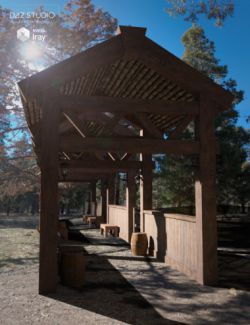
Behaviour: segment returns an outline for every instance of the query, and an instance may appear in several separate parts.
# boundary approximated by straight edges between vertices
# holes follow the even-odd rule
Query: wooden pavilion
[[[92,183],[94,197],[95,181],[102,180],[102,212],[110,223],[118,224],[121,229],[121,237],[129,242],[134,227],[133,214],[136,188],[134,176],[140,172],[140,189],[141,231],[145,230],[144,211],[152,211],[152,154],[162,153],[180,155],[193,155],[199,157],[199,168],[195,185],[196,216],[191,222],[186,215],[173,217],[175,230],[178,231],[178,242],[173,240],[167,251],[166,262],[190,275],[202,284],[213,285],[217,282],[217,237],[215,184],[217,143],[214,134],[214,120],[217,113],[231,107],[232,95],[145,36],[146,28],[120,26],[118,34],[108,40],[55,65],[20,82],[19,87],[27,121],[32,137],[41,172],[40,258],[39,293],[55,292],[57,285],[57,233],[58,211],[58,183],[63,181]],[[114,206],[114,175],[119,172],[127,172],[127,188],[126,207]],[[192,120],[195,124],[195,134],[193,139],[189,140],[180,139],[182,133]]]

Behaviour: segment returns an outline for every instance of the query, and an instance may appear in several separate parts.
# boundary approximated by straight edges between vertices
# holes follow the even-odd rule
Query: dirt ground
[[[87,229],[80,232],[88,239],[82,244],[87,255],[86,278],[85,285],[79,290],[75,290],[59,285],[57,293],[49,296],[42,296],[37,294],[38,282],[38,233],[35,229],[37,218],[17,216],[8,218],[3,215],[0,219],[0,324],[6,325],[19,324],[73,324],[167,324],[250,324],[250,287],[244,277],[249,277],[249,256],[244,254],[244,260],[228,258],[227,254],[221,257],[220,264],[221,275],[220,287],[216,288],[200,286],[194,281],[188,279],[182,274],[169,268],[164,264],[151,259],[139,258],[132,257],[128,246],[121,241],[112,238],[104,240],[96,229]],[[228,264],[234,264],[235,270],[228,269]],[[235,275],[236,265],[240,268]],[[237,273],[241,279],[237,282]]]

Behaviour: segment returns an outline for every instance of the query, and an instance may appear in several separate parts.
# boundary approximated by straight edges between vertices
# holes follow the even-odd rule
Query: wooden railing
[[[196,279],[197,259],[196,226],[195,217],[193,216],[178,214],[163,214],[162,212],[155,210],[145,210],[143,214],[143,220],[144,230],[147,234],[149,242],[149,253],[161,260],[165,260],[168,265],[186,274],[195,279]]]
[[[195,279],[196,279],[197,263],[197,259],[196,224],[195,217],[187,215],[173,214],[165,214],[166,221],[167,237],[167,255],[165,259],[166,263],[172,267],[177,269]]]
[[[116,225],[120,227],[120,232],[119,237],[123,239],[128,242],[129,242],[128,223],[128,211],[127,207],[123,206],[115,205],[108,205],[108,220],[107,220],[109,224]]]

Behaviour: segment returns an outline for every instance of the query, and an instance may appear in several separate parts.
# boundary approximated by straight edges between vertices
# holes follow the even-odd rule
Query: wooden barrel
[[[147,255],[148,242],[146,233],[139,232],[137,233],[132,233],[131,242],[131,247],[132,255],[137,256],[143,256]]]
[[[84,251],[70,251],[70,249],[68,250],[62,251],[61,255],[60,272],[62,284],[66,286],[77,288],[81,287],[84,283],[85,274],[86,258],[83,252]]]

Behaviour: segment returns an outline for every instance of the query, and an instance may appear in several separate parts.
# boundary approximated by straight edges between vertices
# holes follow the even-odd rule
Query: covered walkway
[[[28,125],[31,132],[38,163],[41,169],[40,263],[39,292],[44,294],[55,292],[57,287],[57,258],[58,182],[90,182],[92,189],[92,201],[95,205],[95,188],[97,180],[101,180],[102,206],[102,215],[108,223],[119,226],[121,238],[129,243],[132,233],[135,229],[134,210],[136,203],[136,190],[135,177],[140,179],[140,231],[151,231],[150,235],[155,243],[159,236],[165,238],[162,250],[167,251],[166,263],[174,268],[181,270],[200,283],[208,285],[217,285],[217,240],[215,183],[217,143],[214,133],[214,121],[218,113],[229,108],[233,99],[232,95],[221,87],[146,37],[146,28],[121,26],[117,35],[108,40],[55,65],[20,82],[19,87]],[[152,154],[191,155],[197,163],[195,175],[195,216],[169,215],[160,216],[153,211],[152,200]],[[114,193],[115,175],[120,172],[126,173],[126,207],[118,206]],[[189,139],[183,137],[183,131],[191,124],[193,131]]]

